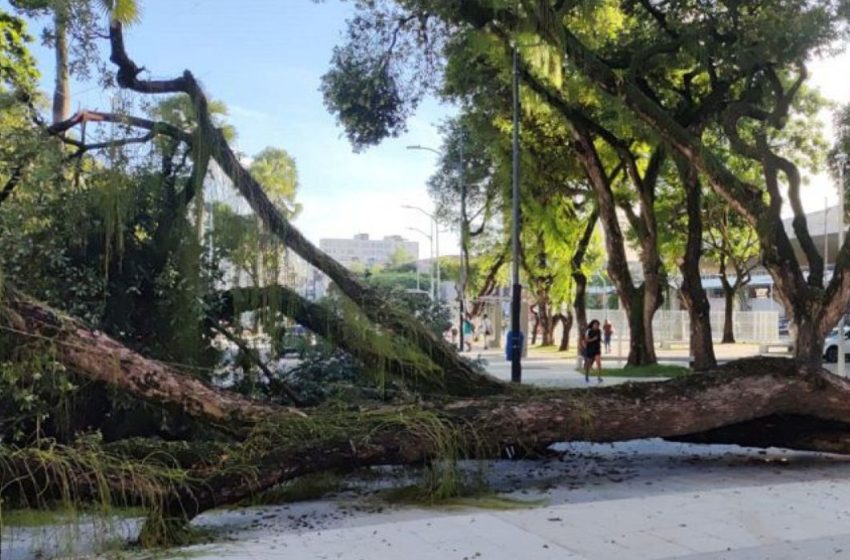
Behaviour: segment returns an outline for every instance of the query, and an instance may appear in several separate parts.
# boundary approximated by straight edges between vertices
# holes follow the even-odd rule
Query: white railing
[[[744,343],[759,343],[776,342],[779,338],[778,330],[779,320],[779,313],[775,311],[735,311],[733,315],[733,328],[736,341]],[[687,311],[658,310],[653,319],[653,334],[656,343],[669,342],[689,342],[690,321]],[[607,317],[614,327],[615,336],[628,337],[629,332],[626,314],[621,310],[607,310]],[[724,322],[724,311],[710,312],[711,327],[713,339],[718,342],[722,339]],[[605,309],[587,309],[588,320],[598,319],[602,324],[606,316]]]

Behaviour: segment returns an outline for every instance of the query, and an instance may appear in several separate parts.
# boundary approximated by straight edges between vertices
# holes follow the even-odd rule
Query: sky
[[[236,149],[250,156],[271,145],[287,150],[296,160],[300,183],[298,198],[304,210],[294,223],[314,244],[324,237],[349,237],[362,232],[378,238],[395,233],[420,242],[420,258],[429,257],[429,240],[407,227],[430,231],[429,218],[418,212],[401,208],[403,204],[418,206],[430,211],[434,206],[427,193],[426,181],[436,168],[436,154],[405,149],[409,144],[440,148],[438,125],[451,114],[451,108],[428,99],[409,122],[409,132],[356,155],[324,104],[319,89],[321,76],[328,70],[333,47],[340,42],[345,20],[352,12],[351,4],[333,0],[316,3],[309,0],[142,0],[141,21],[124,32],[129,55],[155,78],[169,78],[189,68],[212,98],[225,102],[229,109],[228,121],[237,129]],[[110,109],[112,94],[88,83],[73,85],[73,109]],[[53,53],[37,44],[32,46],[42,75],[42,89],[52,91]],[[441,253],[449,254],[458,237],[445,232],[440,239]],[[44,24],[31,21],[30,33],[37,36]],[[0,0],[0,6],[8,8],[7,0]]]
[[[420,258],[429,256],[429,241],[408,227],[430,231],[427,216],[401,207],[410,204],[429,210],[433,207],[424,184],[436,168],[436,154],[405,149],[409,144],[440,148],[439,124],[454,111],[430,98],[410,120],[408,134],[355,154],[332,115],[325,109],[319,89],[321,76],[327,71],[333,47],[340,42],[346,20],[353,13],[351,2],[298,0],[142,0],[141,21],[124,32],[129,55],[151,72],[143,77],[169,78],[189,68],[201,82],[210,97],[225,102],[230,111],[228,120],[239,133],[234,147],[250,156],[267,146],[283,148],[295,158],[300,180],[298,199],[305,209],[294,222],[313,243],[328,237],[350,237],[359,232],[376,237],[398,234],[420,242]],[[850,102],[850,55],[846,54],[811,62],[809,84],[818,87],[826,98],[841,105]],[[73,85],[73,109],[110,109],[112,94],[88,83]],[[837,200],[834,184],[825,174],[810,177],[803,197],[807,210],[823,209],[825,198]],[[53,53],[37,44],[32,47],[42,73],[42,88],[52,90]],[[441,253],[448,254],[457,243],[457,234],[440,234]],[[825,132],[831,137],[830,115],[823,113]],[[31,32],[37,36],[43,25],[32,21]],[[8,8],[8,0],[0,0],[0,6]]]

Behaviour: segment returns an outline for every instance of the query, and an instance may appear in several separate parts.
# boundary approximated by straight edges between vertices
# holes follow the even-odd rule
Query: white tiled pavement
[[[269,558],[364,560],[412,559],[417,560],[536,559],[635,560],[668,558],[750,560],[850,558],[850,459],[776,450],[765,452],[725,446],[702,447],[648,440],[607,446],[585,444],[568,446],[566,456],[541,462],[523,461],[496,464],[500,481],[518,488],[509,495],[520,498],[548,497],[550,506],[508,511],[476,510],[452,511],[412,508],[390,508],[340,517],[334,509],[346,500],[290,507],[283,512],[268,508],[242,516],[248,519],[230,535],[235,541],[190,549],[191,557],[206,560],[241,560]],[[300,520],[305,517],[313,522],[284,523],[284,518]],[[218,531],[234,520],[219,519]],[[265,525],[249,518],[261,519],[275,518]]]
[[[207,560],[232,560],[272,558],[313,559],[387,560],[560,559],[615,560],[677,558],[700,559],[793,559],[850,558],[850,482],[822,481],[681,493],[563,505],[508,512],[479,511],[455,515],[437,513],[418,519],[320,531],[288,532],[245,541],[194,549],[192,557]]]

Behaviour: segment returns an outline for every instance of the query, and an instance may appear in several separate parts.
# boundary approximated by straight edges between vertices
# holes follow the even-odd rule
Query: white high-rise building
[[[402,250],[411,263],[419,257],[419,246],[418,242],[406,240],[401,236],[397,235],[386,236],[379,240],[370,239],[368,234],[358,234],[350,239],[320,239],[320,248],[326,253],[345,266],[350,268],[356,265],[361,265],[367,268],[377,265],[386,265],[391,263],[394,255]]]

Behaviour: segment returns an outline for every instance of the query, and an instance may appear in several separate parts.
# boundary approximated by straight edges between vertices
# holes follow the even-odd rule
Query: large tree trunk
[[[445,442],[449,440],[462,458],[496,458],[507,448],[539,450],[559,441],[590,441],[605,442],[652,437],[796,447],[804,449],[850,453],[850,382],[817,368],[801,367],[797,361],[760,357],[728,364],[705,375],[693,375],[662,383],[631,384],[594,390],[510,391],[505,395],[364,411],[315,411],[309,416],[287,408],[260,403],[206,385],[174,371],[164,364],[143,358],[114,341],[17,294],[11,287],[6,288],[4,315],[7,327],[25,336],[49,340],[54,347],[56,358],[83,377],[103,382],[151,402],[178,407],[196,417],[219,426],[226,422],[231,433],[250,433],[248,439],[222,452],[220,458],[190,451],[185,457],[203,457],[171,492],[171,498],[165,509],[177,525],[210,508],[235,503],[257,492],[302,475],[326,469],[348,469],[363,465],[417,463],[431,459],[446,459]],[[146,528],[146,542],[168,537],[154,526]],[[790,416],[803,418],[793,430],[779,420]],[[739,440],[734,425],[746,425]],[[779,422],[783,429],[771,428]]]
[[[585,275],[580,270],[577,272],[573,272],[573,278],[575,282],[575,295],[573,305],[575,313],[576,329],[576,347],[580,352],[584,335],[587,330],[588,323],[586,301],[586,292],[587,280]]]
[[[229,431],[234,427],[245,427],[261,419],[277,416],[304,415],[297,410],[252,400],[234,393],[213,387],[195,378],[182,375],[167,364],[144,357],[102,333],[94,330],[76,320],[33,300],[7,285],[4,289],[0,317],[7,330],[26,342],[43,341],[52,347],[55,358],[81,377],[110,385],[141,399],[167,407],[178,407],[189,415]]]
[[[659,302],[656,283],[635,287],[628,265],[628,261],[625,250],[625,243],[610,182],[589,131],[574,125],[574,147],[595,191],[599,214],[605,233],[605,241],[607,253],[607,269],[609,277],[616,288],[621,302],[628,315],[630,346],[627,366],[636,366],[653,364],[657,362],[652,341],[651,321]],[[648,279],[656,279],[656,273],[648,274]],[[649,298],[645,297],[648,291],[653,291]],[[645,266],[645,272],[649,269]]]
[[[710,307],[706,293],[702,285],[699,264],[702,251],[703,237],[701,186],[696,170],[680,157],[674,156],[681,180],[686,191],[687,223],[688,231],[684,257],[680,262],[680,269],[683,278],[681,292],[690,318],[690,350],[693,357],[693,368],[700,371],[717,366],[713,345],[710,318]]]
[[[563,352],[569,350],[569,339],[574,320],[572,311],[567,311],[566,315],[562,314],[557,315],[561,322],[562,326],[561,338],[558,351]]]
[[[636,289],[628,300],[628,305],[624,305],[628,320],[630,336],[630,348],[626,366],[639,366],[657,363],[654,346],[650,344],[652,334],[646,332],[646,323],[644,308],[644,289]]]
[[[68,18],[67,9],[58,5],[54,10],[54,21],[55,79],[52,108],[53,123],[62,122],[70,117],[71,110],[69,56],[67,32]]]
[[[540,317],[539,312],[537,306],[530,306],[529,311],[533,318],[533,322],[531,330],[531,336],[530,345],[536,345],[537,341],[537,337],[540,329]]]
[[[325,425],[327,438],[295,441],[281,435],[279,445],[270,433],[271,441],[250,460],[257,473],[246,474],[239,469],[217,469],[173,498],[169,508],[177,516],[190,518],[203,511],[233,503],[292,478],[320,470],[353,468],[366,465],[419,463],[432,459],[444,459],[440,438],[432,437],[435,429],[455,442],[462,458],[499,458],[505,449],[518,448],[537,452],[556,442],[575,441],[609,442],[654,437],[685,441],[743,443],[753,446],[783,446],[850,454],[850,382],[819,369],[801,368],[790,359],[758,358],[734,362],[703,375],[693,375],[666,382],[623,385],[591,390],[580,389],[527,393],[452,402],[419,411],[384,410],[370,415],[354,414],[350,417],[336,417],[331,425]],[[427,414],[430,430],[420,430],[416,415]],[[796,430],[782,420],[797,417]],[[322,422],[318,417],[303,423]],[[344,426],[339,432],[330,426]]]
[[[820,328],[821,322],[807,314],[808,315],[799,314],[795,322],[796,334],[794,342],[794,352],[795,360],[810,367],[819,367],[823,361],[823,356],[825,337]]]
[[[582,338],[587,328],[586,295],[587,278],[583,271],[583,263],[595,229],[597,225],[599,216],[599,206],[595,204],[589,216],[582,235],[576,247],[571,260],[571,275],[575,285],[575,291],[573,305],[577,327],[577,351],[580,351]],[[566,350],[569,344],[562,336],[561,350]],[[573,320],[572,314],[568,313],[571,328]],[[569,331],[569,327],[564,330]]]
[[[540,319],[541,337],[541,346],[549,346],[553,345],[553,333],[555,325],[551,317],[551,312],[547,293],[543,302],[538,304],[538,311]]]
[[[736,292],[735,287],[727,282],[723,284],[725,309],[724,312],[724,322],[722,344],[735,343],[734,328],[734,316],[735,294]]]

